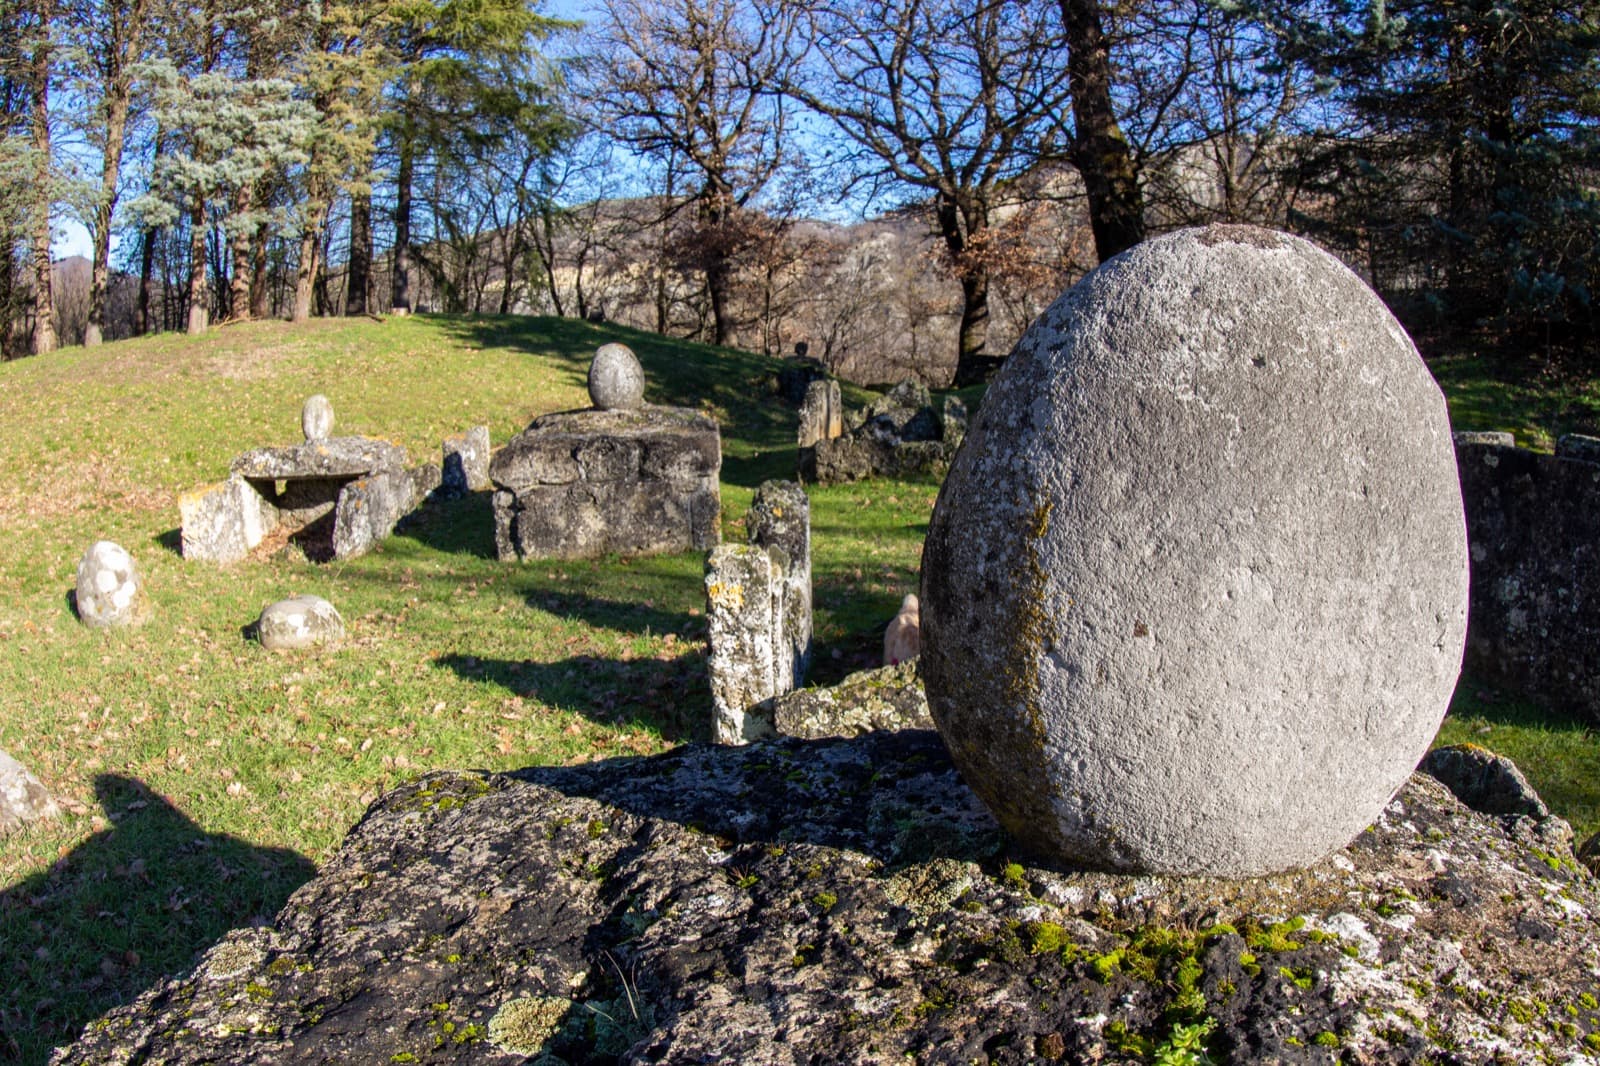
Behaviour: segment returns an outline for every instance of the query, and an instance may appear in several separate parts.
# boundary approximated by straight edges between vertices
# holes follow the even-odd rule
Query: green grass
[[[0,741],[70,806],[68,817],[0,841],[0,1061],[38,1062],[91,1018],[186,964],[229,927],[269,917],[331,852],[376,793],[429,768],[507,768],[656,752],[705,728],[708,711],[702,554],[510,566],[494,560],[488,494],[432,507],[369,557],[325,566],[279,560],[221,569],[177,556],[178,494],[224,478],[232,457],[256,445],[297,442],[302,398],[321,391],[334,402],[338,432],[388,437],[407,447],[414,461],[437,461],[442,437],[485,422],[498,446],[538,413],[586,405],[586,364],[600,342],[622,338],[646,366],[649,400],[709,409],[723,424],[724,536],[737,537],[754,488],[765,478],[794,476],[794,415],[767,388],[776,365],[762,358],[565,320],[417,318],[235,326],[201,338],[161,337],[0,365],[0,677]],[[916,583],[920,546],[937,485],[881,481],[812,492],[820,681],[876,661],[883,626]],[[92,632],[77,623],[66,601],[82,551],[104,537],[133,552],[153,600],[154,621],[137,631]],[[266,603],[302,591],[324,596],[339,606],[349,633],[331,655],[272,655],[241,634]]]
[[[396,439],[418,460],[436,461],[441,437],[486,423],[497,447],[538,413],[586,405],[586,364],[600,342],[621,338],[641,355],[652,401],[706,408],[722,423],[724,536],[735,540],[755,486],[795,471],[794,416],[767,388],[776,364],[762,358],[562,319],[412,317],[229,327],[200,338],[160,337],[0,364],[0,745],[31,767],[70,808],[66,818],[0,840],[0,1061],[38,1063],[92,1018],[187,964],[229,927],[269,919],[381,790],[431,768],[507,768],[657,752],[704,728],[708,711],[702,555],[506,565],[494,559],[487,495],[432,507],[368,557],[324,566],[281,560],[223,568],[184,562],[177,554],[178,494],[223,479],[232,457],[254,446],[298,441],[301,400],[316,391],[332,398],[337,430]],[[823,684],[878,661],[882,629],[916,581],[936,484],[880,481],[811,490],[818,659],[812,677]],[[1538,710],[1493,699],[1459,707],[1445,731],[1510,754],[1559,811],[1589,833],[1599,829],[1600,745],[1580,728],[1549,724]],[[140,630],[104,633],[79,626],[66,600],[83,549],[106,537],[134,552],[154,604],[154,620]],[[329,655],[271,655],[241,633],[265,604],[300,591],[326,596],[341,609],[350,635]],[[1484,405],[1463,372],[1447,388]],[[1508,411],[1537,404],[1501,389],[1497,401]]]
[[[1512,432],[1518,445],[1540,451],[1552,452],[1559,437],[1571,433],[1600,435],[1600,379],[1576,380],[1512,370],[1497,374],[1493,366],[1469,353],[1431,358],[1428,365],[1447,396],[1453,429]]]

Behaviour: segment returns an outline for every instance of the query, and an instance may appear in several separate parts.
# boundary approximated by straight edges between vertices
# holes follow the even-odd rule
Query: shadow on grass
[[[411,539],[434,550],[450,554],[460,554],[489,559],[497,558],[491,490],[468,492],[462,497],[431,497],[421,506],[403,517],[395,530],[395,536]]]
[[[0,892],[0,1062],[45,1063],[52,1046],[72,1042],[84,1025],[160,979],[177,974],[231,927],[270,920],[293,890],[315,874],[313,863],[292,850],[258,847],[232,836],[207,832],[136,779],[108,773],[95,778],[96,796],[111,824],[62,857],[48,872],[34,875]]]
[[[153,544],[168,551],[174,555],[182,557],[182,531],[179,527],[156,535],[151,538]]]
[[[454,672],[465,681],[492,683],[517,694],[607,725],[629,724],[658,732],[668,740],[708,740],[711,702],[704,653],[696,647],[675,657],[618,660],[585,655],[544,663],[530,660],[481,659],[454,653],[435,658],[434,665]]]

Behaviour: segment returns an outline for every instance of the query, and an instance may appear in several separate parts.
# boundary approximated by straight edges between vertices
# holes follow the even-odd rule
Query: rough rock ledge
[[[376,802],[317,878],[297,891],[271,926],[234,932],[207,952],[193,971],[98,1019],[55,1063],[110,1062],[837,1062],[1135,1062],[1201,1043],[1218,1062],[1600,1062],[1600,897],[1570,856],[1514,839],[1498,821],[1472,813],[1431,777],[1413,776],[1374,826],[1318,867],[1251,881],[1127,877],[1046,869],[1014,851],[955,772],[936,733],[909,731],[821,741],[784,739],[735,748],[686,747],[661,756],[497,775],[435,773],[394,790]]]

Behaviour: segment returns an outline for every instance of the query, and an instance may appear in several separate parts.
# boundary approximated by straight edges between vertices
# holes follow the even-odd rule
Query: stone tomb
[[[407,455],[401,446],[382,440],[354,436],[311,439],[300,445],[260,448],[235,458],[228,482],[181,497],[183,557],[225,564],[241,560],[274,532],[300,545],[309,559],[324,561],[361,556],[392,531],[397,520],[413,508],[422,487],[406,467]]]
[[[503,559],[596,557],[607,553],[646,554],[708,549],[719,541],[720,430],[715,420],[692,409],[646,405],[636,410],[581,410],[540,416],[495,455],[490,465],[498,556]]]

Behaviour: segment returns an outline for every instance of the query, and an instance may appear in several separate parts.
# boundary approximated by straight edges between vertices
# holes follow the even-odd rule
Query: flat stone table
[[[406,468],[406,451],[391,442],[365,437],[340,437],[250,451],[234,460],[228,482],[182,497],[183,556],[227,564],[243,558],[273,531],[285,532],[315,561],[354,557],[370,550],[415,503],[418,489]]]
[[[580,410],[540,416],[499,451],[491,461],[497,552],[501,560],[596,557],[607,553],[650,554],[709,549],[720,540],[720,431],[716,420],[693,409],[647,405],[635,410]]]

